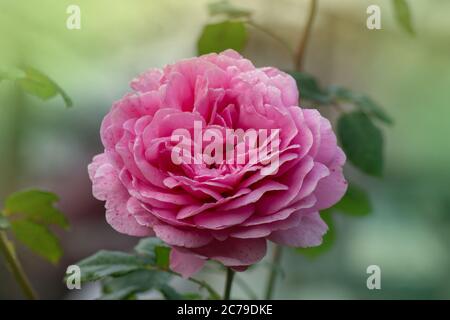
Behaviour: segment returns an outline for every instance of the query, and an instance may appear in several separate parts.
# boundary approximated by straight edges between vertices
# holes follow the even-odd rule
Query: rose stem
[[[275,33],[274,33],[270,30],[258,24],[251,20],[247,20],[246,22],[248,25],[272,38],[280,44],[288,51],[290,55],[295,56],[294,50],[292,49],[286,41]]]
[[[276,280],[278,271],[278,265],[280,264],[282,253],[282,247],[278,245],[275,245],[273,255],[272,262],[270,270],[269,277],[267,284],[265,296],[265,299],[268,300],[272,299]]]
[[[296,61],[295,68],[297,71],[301,71],[303,67],[303,65],[306,49],[311,32],[313,23],[316,15],[317,9],[317,0],[311,0],[310,5],[307,23],[302,35],[300,42],[300,43],[295,60]]]
[[[0,231],[0,251],[4,254],[6,261],[9,266],[11,271],[16,279],[22,290],[27,299],[34,300],[38,299],[19,261],[15,252],[14,248],[8,239],[5,231]]]
[[[232,284],[235,272],[230,268],[227,268],[226,278],[225,287],[224,293],[223,300],[230,300],[230,296],[231,292]]]
[[[317,6],[318,0],[311,0],[309,10],[307,22],[304,30],[301,37],[298,51],[294,58],[295,68],[298,72],[302,70],[307,46],[309,38],[315,18],[317,11]],[[269,300],[273,297],[273,293],[276,281],[278,271],[277,269],[281,259],[282,253],[282,246],[275,245],[269,277],[266,289],[265,299]]]

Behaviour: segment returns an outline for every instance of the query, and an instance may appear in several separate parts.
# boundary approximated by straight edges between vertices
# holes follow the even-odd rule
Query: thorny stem
[[[235,272],[230,268],[227,268],[226,279],[225,288],[224,293],[223,300],[230,300],[230,296],[231,292],[232,284]]]
[[[15,252],[14,248],[8,239],[5,231],[0,231],[0,251],[4,254],[6,262],[27,299],[36,300],[37,296],[28,279],[19,261]]]

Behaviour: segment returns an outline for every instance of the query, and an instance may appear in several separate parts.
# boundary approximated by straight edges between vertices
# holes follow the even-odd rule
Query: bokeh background
[[[402,31],[394,21],[390,0],[321,0],[306,58],[305,69],[318,77],[323,84],[340,84],[368,94],[382,104],[395,120],[395,125],[383,129],[385,141],[385,172],[383,178],[369,178],[347,167],[347,176],[368,190],[373,204],[373,212],[364,218],[334,214],[336,238],[334,246],[324,254],[312,259],[291,250],[284,250],[283,270],[276,288],[275,298],[296,299],[322,298],[327,299],[450,299],[450,38],[450,2],[446,0],[409,1],[417,35],[413,37]],[[68,214],[71,224],[70,232],[58,232],[65,249],[64,259],[55,267],[20,246],[19,255],[40,296],[47,299],[95,298],[100,290],[94,285],[84,286],[82,291],[68,291],[62,281],[66,266],[101,249],[130,250],[138,239],[118,234],[105,222],[103,204],[93,199],[86,168],[92,157],[102,150],[98,132],[101,120],[112,104],[129,90],[128,83],[135,76],[149,67],[158,67],[196,54],[196,42],[204,24],[211,21],[207,11],[207,1],[157,0],[110,1],[106,0],[0,0],[0,64],[27,63],[43,71],[60,84],[74,100],[74,108],[66,109],[60,96],[47,102],[21,94],[13,84],[3,81],[0,85],[0,203],[10,192],[27,187],[41,187],[61,195],[61,209]],[[231,2],[252,10],[256,21],[295,46],[305,24],[308,0],[249,0]],[[292,68],[288,52],[275,41],[258,31],[250,29],[249,41],[243,53],[258,66],[272,65],[281,68]],[[261,297],[268,264],[264,262],[238,277],[248,283],[254,292]],[[0,258],[0,298],[21,298],[20,293]],[[381,6],[382,30],[367,30],[366,25],[366,9],[371,3]],[[66,9],[72,3],[81,7],[81,30],[66,29]],[[381,290],[368,290],[366,268],[373,264],[380,265],[382,273]],[[201,276],[221,290],[224,275],[206,271]],[[238,283],[233,293],[238,299],[248,297]],[[194,289],[182,281],[176,280],[175,286],[182,291]]]

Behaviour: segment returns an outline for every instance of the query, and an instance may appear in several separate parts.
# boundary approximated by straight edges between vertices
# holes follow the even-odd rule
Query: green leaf
[[[135,248],[135,251],[140,254],[144,255],[151,259],[152,263],[157,265],[160,269],[168,269],[169,265],[170,247],[166,246],[160,239],[149,237],[151,238],[142,239]]]
[[[78,265],[81,270],[81,282],[95,281],[110,276],[120,276],[136,270],[143,269],[151,265],[152,261],[147,257],[140,256],[114,251],[107,251],[103,250],[79,262]]]
[[[218,23],[209,24],[204,27],[197,44],[198,54],[200,55],[213,52],[220,52],[229,49],[233,49],[237,51],[242,51],[247,40],[247,32],[244,23],[239,21],[226,21]]]
[[[163,284],[159,289],[159,290],[167,300],[184,300],[185,298],[184,296],[179,293],[174,289],[170,286],[166,284]]]
[[[364,111],[369,114],[386,123],[387,124],[393,124],[393,121],[391,117],[386,114],[384,110],[369,97],[367,96],[360,96],[359,98],[355,100],[356,105],[363,111]]]
[[[369,97],[352,91],[346,88],[340,86],[332,85],[327,88],[326,90],[331,98],[334,100],[340,100],[352,103],[356,105],[360,110],[365,112],[370,115],[373,116],[387,124],[393,124],[392,118],[376,103]]]
[[[147,238],[141,239],[134,249],[137,253],[148,256],[149,257],[153,259],[151,260],[156,262],[156,260],[155,247],[163,245],[163,242],[159,239],[154,237],[151,237]]]
[[[46,227],[27,220],[15,220],[11,222],[12,230],[16,238],[34,252],[53,263],[57,263],[62,255],[63,251],[56,236],[49,231]]]
[[[55,202],[60,201],[57,195],[53,193],[37,190],[28,190],[26,191],[21,191],[10,195],[5,202],[5,210],[6,215],[11,216],[19,215],[19,218],[27,219],[34,222],[46,225],[54,224],[66,228],[69,226],[68,222],[63,213],[54,207]]]
[[[47,100],[59,94],[61,95],[67,107],[72,106],[72,102],[70,98],[63,89],[47,76],[39,70],[30,67],[26,67],[22,69],[25,73],[25,77],[16,80],[19,86],[26,92],[39,98],[43,100]]]
[[[325,222],[328,226],[328,231],[323,237],[322,243],[320,246],[305,248],[296,248],[295,250],[300,253],[310,258],[315,258],[320,255],[330,250],[334,243],[335,239],[335,228],[333,220],[332,209],[328,209],[322,211],[320,215]]]
[[[343,114],[338,121],[337,130],[338,128],[338,135],[343,149],[351,163],[366,173],[375,176],[381,176],[383,167],[383,139],[380,130],[375,126],[367,115],[359,111],[355,111],[353,112]]]
[[[139,293],[143,293],[153,289],[160,289],[167,286],[166,284],[170,278],[170,274],[161,271],[140,269],[118,277],[108,277],[102,281],[102,286],[103,294],[101,298],[107,300],[130,299]]]
[[[366,215],[370,213],[372,208],[371,205],[370,200],[367,194],[364,190],[357,186],[353,184],[349,184],[346,194],[344,196],[333,208],[347,214],[358,216]]]
[[[4,216],[1,213],[0,216],[0,230],[5,230],[9,228],[10,228],[10,223],[8,219]]]
[[[222,14],[227,16],[229,18],[237,18],[248,17],[251,15],[251,11],[241,8],[233,6],[229,1],[224,0],[220,1],[219,1],[208,4],[208,9],[209,13],[211,16],[220,15]]]
[[[354,101],[356,98],[356,94],[350,90],[346,88],[342,87],[338,85],[331,85],[326,88],[326,90],[330,96],[334,99],[339,100],[350,101]]]
[[[407,32],[412,35],[416,35],[412,24],[412,20],[411,13],[409,7],[409,6],[406,0],[392,0],[392,1],[395,17],[399,25]]]
[[[318,81],[311,75],[307,73],[303,72],[293,71],[287,71],[295,80],[297,84],[300,95],[300,99],[304,99],[312,101],[318,103],[322,104],[326,104],[331,102],[330,98],[326,91],[322,89],[319,85]]]
[[[169,268],[169,264],[170,248],[165,246],[157,246],[155,249],[156,258],[156,262],[157,266],[165,270]]]

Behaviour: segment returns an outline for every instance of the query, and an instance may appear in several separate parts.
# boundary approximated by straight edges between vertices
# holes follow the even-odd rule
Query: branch
[[[308,18],[306,25],[301,38],[299,48],[296,55],[295,62],[296,60],[295,68],[297,71],[301,71],[303,67],[303,65],[306,49],[311,32],[313,23],[314,23],[315,18],[317,10],[317,4],[318,0],[311,0]]]
[[[27,299],[36,300],[37,296],[30,283],[18,259],[12,244],[8,239],[6,234],[4,231],[0,231],[0,251],[4,253],[5,259],[13,274],[16,280],[20,286]]]

